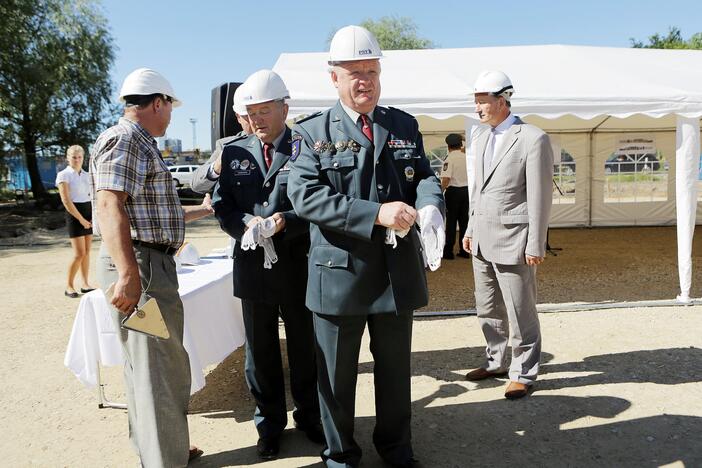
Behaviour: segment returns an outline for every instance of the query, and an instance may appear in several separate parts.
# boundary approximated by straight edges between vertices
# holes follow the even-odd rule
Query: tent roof
[[[671,114],[693,117],[702,117],[702,50],[666,50],[555,45],[541,46],[530,46],[384,51],[381,80],[383,88],[380,104],[400,108],[414,115],[424,115],[439,119],[461,115],[475,118],[471,95],[473,81],[483,69],[499,69],[507,72],[516,87],[512,102],[514,112],[522,117],[531,115],[551,119],[569,115],[588,120],[608,115],[624,119],[637,113],[656,118]],[[338,97],[328,75],[327,53],[282,53],[273,69],[282,76],[291,93],[289,118],[331,107]]]

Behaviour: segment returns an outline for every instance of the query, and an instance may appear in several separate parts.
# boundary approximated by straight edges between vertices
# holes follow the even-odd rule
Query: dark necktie
[[[362,124],[362,131],[364,135],[368,138],[370,142],[373,142],[373,135],[371,123],[367,115],[365,114],[361,114],[360,117]]]
[[[272,155],[273,145],[269,143],[264,143],[263,147],[264,159],[268,170],[271,166],[272,162]]]

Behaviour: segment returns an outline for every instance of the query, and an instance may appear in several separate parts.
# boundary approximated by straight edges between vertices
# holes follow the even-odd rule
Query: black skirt
[[[92,228],[85,229],[79,221],[79,220],[66,211],[66,222],[70,239],[71,238],[80,237],[90,235],[92,235]],[[87,221],[92,221],[92,211],[91,202],[80,202],[78,203],[74,202],[74,206]]]

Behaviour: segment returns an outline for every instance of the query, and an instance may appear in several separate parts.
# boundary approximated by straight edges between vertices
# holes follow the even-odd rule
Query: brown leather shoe
[[[483,380],[488,378],[505,376],[508,372],[490,372],[483,368],[478,368],[469,372],[465,375],[466,380],[472,381],[476,381]]]
[[[528,394],[529,386],[518,382],[510,381],[506,389],[505,394],[505,398],[510,399],[518,399],[523,397]]]

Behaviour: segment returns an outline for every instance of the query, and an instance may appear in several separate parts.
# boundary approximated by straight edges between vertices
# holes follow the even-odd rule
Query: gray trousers
[[[508,341],[512,348],[512,358],[509,367],[509,380],[529,385],[537,379],[541,349],[541,338],[539,321],[536,309],[536,267],[527,265],[506,265],[489,262],[479,254],[474,256],[472,261],[475,280],[475,295],[478,320],[487,343],[486,352],[487,361],[483,367],[490,372],[503,372],[507,370],[507,349]]]
[[[140,333],[121,329],[120,324],[124,316],[111,306],[113,319],[120,338],[125,359],[124,372],[127,401],[130,439],[145,468],[168,467],[185,467],[188,462],[189,439],[187,415],[191,381],[189,359],[182,343],[184,320],[182,303],[179,297],[175,263],[172,257],[153,249],[134,245],[135,254],[139,269],[143,294],[140,299],[140,305],[152,297],[156,299],[171,337],[166,340],[152,338]],[[103,243],[98,260],[98,275],[101,288],[105,290],[118,279],[117,271]]]
[[[373,436],[373,442],[380,456],[389,464],[402,465],[413,457],[411,442],[411,369],[410,364],[413,317],[411,312],[403,312],[396,314],[388,313],[369,315],[334,316],[315,313],[313,319],[317,350],[318,370],[318,384],[322,422],[327,444],[321,455],[328,468],[345,468],[359,466],[362,452],[354,437],[355,403],[359,353],[362,337],[367,323],[370,337],[370,349],[374,359],[373,371],[374,377],[376,420]]]

